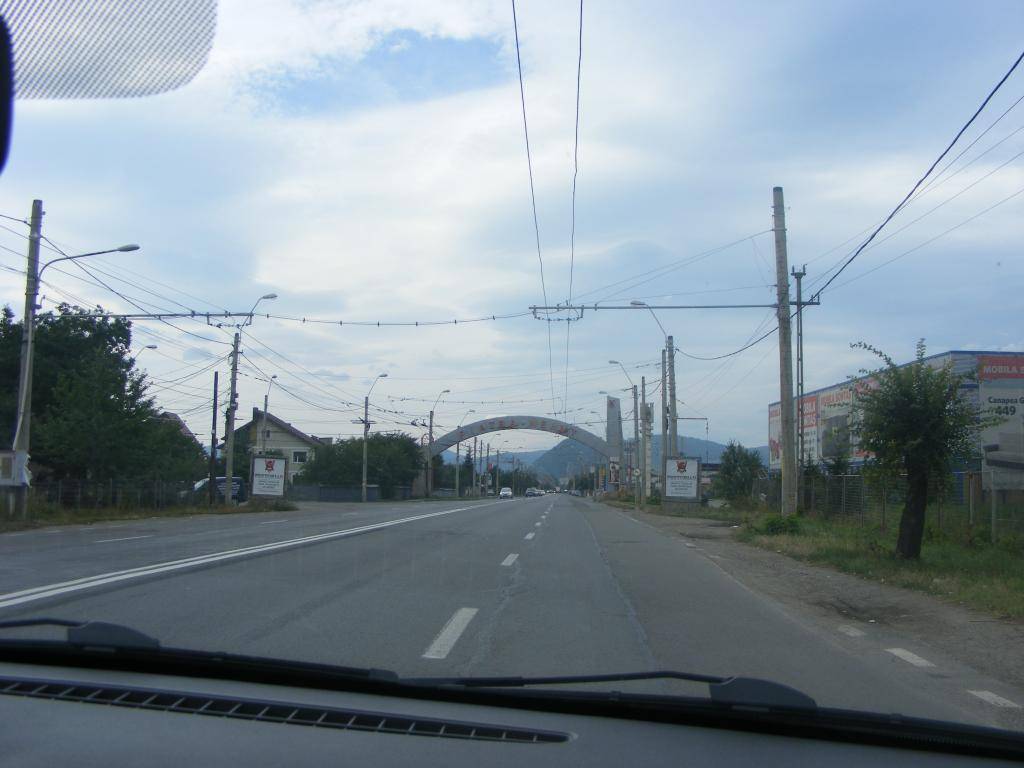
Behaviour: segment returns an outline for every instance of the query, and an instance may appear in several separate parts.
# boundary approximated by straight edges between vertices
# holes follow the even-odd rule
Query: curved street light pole
[[[461,498],[460,487],[460,455],[461,439],[456,444],[455,480],[455,488],[456,498]],[[458,427],[460,431],[465,420],[470,414],[475,413],[475,409],[469,409],[459,422]]]
[[[26,276],[25,306],[20,363],[17,424],[13,444],[14,453],[13,477],[19,484],[15,489],[16,514],[23,519],[28,518],[28,488],[30,481],[28,466],[30,443],[34,335],[39,284],[44,270],[55,263],[111,253],[136,251],[140,247],[136,244],[126,244],[116,248],[71,255],[63,255],[45,263],[39,269],[39,254],[43,209],[41,200],[34,200],[31,214]]]
[[[277,377],[277,375],[273,374],[268,381],[268,387],[264,399],[261,432],[261,453],[266,454],[267,429],[266,429],[269,395],[273,384]]]
[[[426,496],[431,497],[433,488],[433,471],[432,454],[433,432],[434,412],[443,395],[450,393],[451,389],[444,389],[438,395],[429,413],[427,458],[426,479]]]
[[[368,442],[370,423],[368,413],[369,397],[375,385],[379,380],[388,376],[386,371],[377,375],[374,379],[364,399],[363,435],[362,456],[361,500],[365,503],[368,496],[367,487],[368,465]]]

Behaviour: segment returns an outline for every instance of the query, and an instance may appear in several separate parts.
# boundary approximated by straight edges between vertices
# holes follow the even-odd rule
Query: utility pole
[[[784,201],[782,187],[773,187],[773,224],[776,258],[777,296],[777,310],[779,341],[781,434],[781,512],[783,516],[796,514],[796,481],[795,430],[792,371],[792,342],[790,318],[789,278]]]
[[[638,392],[635,383],[632,387],[633,404],[634,424],[634,437],[633,454],[631,463],[630,472],[633,476],[634,498],[634,507],[639,510],[640,500],[640,477],[636,471],[639,460],[640,439],[639,420]]]
[[[28,518],[29,475],[28,470],[32,393],[32,365],[36,304],[38,284],[39,254],[42,218],[44,214],[42,201],[37,199],[32,202],[27,258],[25,301],[20,363],[18,418],[13,444],[15,454],[13,471],[20,484],[14,487],[16,515],[24,520]]]
[[[489,484],[491,476],[490,465],[491,446],[488,440],[486,450],[486,456],[484,465],[481,474],[485,473]],[[485,484],[484,495],[487,496],[487,487]]]
[[[477,437],[475,435],[473,441],[471,467],[472,465],[472,479],[473,495],[476,496],[479,494],[479,488],[477,480],[477,472],[476,470],[478,459]]]
[[[459,483],[460,477],[460,451],[461,443],[457,443],[456,446],[455,480],[455,485],[456,499],[460,498],[460,487]]]
[[[233,498],[233,471],[234,431],[237,391],[238,360],[240,341],[240,332],[236,330],[233,340],[230,385],[230,393],[227,413],[225,437],[225,449],[226,485],[225,489],[226,503],[231,506]]]
[[[667,365],[667,348],[662,350],[661,361],[661,374],[662,378],[661,385],[661,454],[659,472],[659,486],[662,499],[664,498],[666,483],[666,463],[669,456],[668,445],[669,436],[668,432],[669,416],[667,408],[668,390]]]
[[[804,430],[804,368],[802,311],[803,307],[802,296],[802,279],[806,274],[806,264],[799,270],[792,268],[792,274],[796,282],[797,324],[797,360],[796,365],[797,387],[797,402],[798,468],[796,487],[798,507],[803,507],[804,503],[803,496],[801,492],[804,481],[803,477],[806,460]]]
[[[363,438],[362,451],[362,468],[361,499],[363,503],[367,502],[368,448],[368,441],[370,425],[368,414],[368,394],[364,398]]]
[[[683,453],[678,441],[678,428],[675,369],[675,349],[673,336],[667,334],[666,341],[668,360],[668,375],[669,427],[669,442],[672,455]]]
[[[433,484],[433,458],[432,454],[433,432],[434,412],[432,408],[429,414],[429,426],[428,439],[427,460],[427,471],[426,494],[428,498],[432,496]]]
[[[495,474],[495,482],[494,486],[496,494],[500,493],[500,448],[497,448],[496,451]]]
[[[211,451],[209,461],[208,502],[209,506],[213,506],[216,501],[216,456],[217,434],[218,410],[218,394],[219,372],[215,371],[213,382],[213,399],[211,433]]]
[[[646,419],[647,413],[646,390],[646,376],[641,376],[641,396],[640,400],[641,410],[640,453],[638,462],[641,471],[640,484],[640,489],[641,503],[646,504],[648,494],[649,472],[647,464],[648,444],[647,422]]]

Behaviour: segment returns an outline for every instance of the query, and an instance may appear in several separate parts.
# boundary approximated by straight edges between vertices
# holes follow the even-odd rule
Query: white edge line
[[[96,540],[92,543],[107,543],[124,541],[148,538],[153,537],[153,534],[149,534],[147,535],[142,535],[109,539],[101,540]]]
[[[185,569],[236,558],[298,546],[309,543],[334,539],[468,510],[496,504],[500,501],[423,514],[331,532],[193,557],[81,578],[0,595],[0,609],[81,590],[156,574]]]
[[[1019,709],[1022,706],[1014,702],[990,691],[984,690],[967,690],[968,693],[990,704],[1005,708]]]
[[[889,648],[885,651],[915,666],[922,667],[934,667],[935,665],[931,662],[903,648]]]
[[[445,659],[478,611],[478,608],[462,607],[456,611],[438,634],[421,657],[428,659]]]

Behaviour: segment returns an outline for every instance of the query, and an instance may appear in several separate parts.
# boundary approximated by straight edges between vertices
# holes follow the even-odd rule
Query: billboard
[[[252,495],[257,496],[284,496],[285,482],[287,475],[287,460],[279,457],[271,457],[257,456],[253,458],[252,471]]]
[[[773,470],[781,470],[781,408],[779,402],[769,406],[769,468]]]
[[[666,482],[665,497],[679,500],[696,501],[700,500],[700,460],[696,458],[673,457],[666,460]]]
[[[990,422],[981,433],[981,447],[987,472],[982,473],[984,488],[1007,489],[1024,489],[1024,356],[1019,355],[978,355],[979,406],[984,417]]]
[[[799,423],[803,438],[803,464],[808,465],[817,464],[819,460],[818,445],[818,398],[816,394],[804,396],[801,402],[799,410]],[[797,449],[799,451],[799,439]]]

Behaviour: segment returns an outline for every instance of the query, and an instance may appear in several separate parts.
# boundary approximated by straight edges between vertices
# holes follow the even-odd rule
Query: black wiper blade
[[[801,691],[780,683],[750,677],[724,677],[669,670],[591,675],[532,677],[515,676],[491,677],[403,678],[404,683],[434,686],[456,686],[464,688],[499,688],[565,685],[660,679],[707,683],[711,701],[722,705],[811,710],[818,708],[815,700]],[[621,698],[624,694],[615,691],[614,696]]]
[[[67,628],[66,642],[74,646],[140,650],[155,650],[160,648],[159,640],[132,628],[120,624],[94,621],[76,621],[50,617],[37,617],[31,619],[0,621],[0,630],[26,627],[57,626]]]

